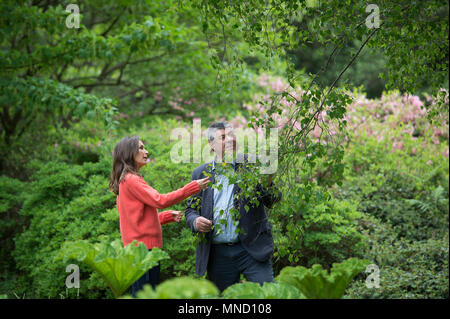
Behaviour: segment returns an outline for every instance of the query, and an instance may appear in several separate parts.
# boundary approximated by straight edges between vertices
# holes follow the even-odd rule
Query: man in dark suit
[[[208,141],[215,154],[214,160],[198,167],[193,171],[192,180],[206,177],[205,173],[211,176],[211,182],[216,185],[223,185],[218,188],[208,188],[193,196],[188,201],[188,206],[185,211],[186,222],[194,233],[205,233],[205,241],[200,242],[196,251],[196,273],[202,277],[207,270],[207,278],[216,284],[220,291],[239,281],[241,273],[245,276],[248,281],[260,283],[273,281],[273,273],[271,259],[273,252],[273,239],[270,225],[266,214],[265,207],[269,208],[281,199],[281,193],[272,186],[271,176],[268,177],[268,189],[264,189],[259,183],[255,192],[260,205],[249,204],[249,199],[237,199],[234,195],[240,192],[238,185],[230,185],[226,176],[216,173],[217,163],[225,162],[224,157],[224,152],[236,152],[236,139],[231,125],[225,122],[215,122],[208,129]],[[234,223],[230,211],[231,207],[239,211],[238,224]],[[239,163],[235,158],[231,165],[235,172],[245,163]],[[223,231],[217,231],[220,226]],[[239,227],[238,232],[235,227]]]

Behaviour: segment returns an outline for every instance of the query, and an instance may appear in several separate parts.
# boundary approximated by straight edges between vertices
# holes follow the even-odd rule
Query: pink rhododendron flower
[[[410,100],[413,106],[420,108],[423,104],[423,103],[418,96],[413,96]]]

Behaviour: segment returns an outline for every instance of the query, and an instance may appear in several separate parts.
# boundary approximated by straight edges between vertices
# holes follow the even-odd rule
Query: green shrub
[[[0,175],[0,261],[0,291],[3,292],[14,290],[14,282],[16,278],[13,255],[12,257],[11,253],[14,249],[14,242],[13,238],[22,231],[22,229],[26,224],[26,218],[18,214],[18,212],[22,206],[23,199],[22,196],[23,192],[26,187],[26,183],[19,180]]]
[[[30,224],[23,232],[15,238],[15,249],[13,253],[17,268],[27,285],[23,287],[18,286],[18,292],[22,289],[27,292],[27,297],[42,298],[55,298],[66,291],[65,283],[66,273],[66,264],[54,260],[65,241],[86,239],[96,242],[102,235],[111,241],[120,238],[118,216],[112,221],[110,210],[115,210],[115,195],[108,190],[108,178],[110,171],[110,161],[104,160],[98,163],[87,163],[81,166],[52,162],[46,164],[36,171],[28,188],[24,192],[25,201],[19,215],[26,216],[30,219]],[[106,284],[96,275],[90,275],[85,266],[80,266],[81,286],[79,292],[69,291],[85,298],[98,298],[112,295],[106,290]]]
[[[449,241],[448,234],[442,238],[417,241],[398,240],[394,229],[387,224],[368,217],[365,221],[365,230],[370,238],[368,249],[364,256],[372,260],[379,267],[380,283],[380,288],[367,288],[365,284],[365,276],[361,276],[355,280],[346,292],[346,298],[449,298],[449,292]]]
[[[434,150],[431,146],[423,145],[424,139],[412,140],[408,137],[404,137],[405,149],[388,152],[389,142],[378,142],[375,138],[365,137],[361,143],[353,144],[349,147],[345,157],[346,164],[345,179],[341,188],[335,191],[339,199],[352,200],[358,202],[358,210],[378,218],[394,227],[399,238],[404,238],[410,240],[422,240],[441,237],[448,233],[449,221],[449,188],[448,184],[449,172],[449,163],[448,158],[442,160],[442,155]],[[416,147],[420,156],[408,154],[412,147]]]
[[[348,258],[357,256],[364,247],[364,237],[357,230],[357,223],[361,215],[357,210],[355,204],[349,201],[340,201],[332,197],[320,187],[314,184],[309,184],[310,188],[306,189],[298,183],[289,189],[283,188],[283,200],[270,212],[270,217],[273,227],[275,245],[276,271],[285,266],[294,264],[309,267],[314,264],[320,264],[329,269],[334,262],[339,262]]]
[[[363,254],[364,258],[374,260],[380,271],[380,288],[367,288],[365,284],[366,276],[359,275],[345,294],[349,298],[448,298],[448,262],[449,192],[448,183],[449,165],[448,158],[442,157],[442,151],[448,144],[437,145],[442,150],[436,152],[437,146],[431,144],[424,136],[413,140],[408,136],[403,137],[404,149],[391,150],[392,146],[388,140],[379,141],[362,133],[359,143],[354,143],[349,147],[345,157],[346,164],[345,179],[341,188],[335,190],[335,196],[343,200],[352,200],[358,203],[358,209],[364,215],[360,220],[360,231],[368,237],[368,244]]]

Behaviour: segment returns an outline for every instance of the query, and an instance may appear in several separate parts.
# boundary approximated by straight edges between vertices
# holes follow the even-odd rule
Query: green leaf
[[[258,283],[247,282],[245,283],[238,283],[231,286],[225,289],[223,293],[223,297],[227,299],[264,299],[265,295],[261,287]]]
[[[298,289],[306,298],[317,299],[337,299],[342,297],[345,290],[353,278],[367,266],[370,262],[367,260],[360,260],[356,258],[351,258],[341,263],[334,263],[330,271],[324,270],[321,265],[315,264],[309,269],[301,266],[293,267],[285,267],[275,279],[278,282],[291,285]]]
[[[205,279],[197,279],[189,277],[181,277],[167,280],[156,287],[156,290],[152,289],[150,285],[145,285],[143,289],[136,294],[137,299],[194,299],[213,298],[218,295],[218,290],[213,283]],[[123,298],[130,298],[130,296],[126,296]]]
[[[301,294],[299,290],[294,287],[294,286],[283,283],[269,282],[265,282],[262,287],[265,299],[304,299],[305,297]]]
[[[137,246],[135,241],[123,248],[120,238],[110,243],[103,242],[96,244],[92,244],[86,241],[68,242],[64,244],[59,256],[65,261],[72,259],[85,264],[98,273],[105,281],[112,291],[116,298],[120,297],[129,287],[147,271],[158,264],[159,261],[169,258],[167,253],[156,247],[150,252],[142,242]]]

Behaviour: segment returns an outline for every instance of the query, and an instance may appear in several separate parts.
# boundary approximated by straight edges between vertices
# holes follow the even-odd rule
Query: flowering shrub
[[[380,99],[370,100],[363,94],[356,91],[347,93],[354,99],[347,107],[344,118],[349,134],[354,133],[352,137],[343,136],[345,142],[356,142],[358,138],[364,132],[380,141],[384,139],[389,140],[394,149],[403,149],[404,145],[401,136],[392,133],[398,127],[402,127],[401,133],[407,134],[414,141],[420,136],[431,140],[433,144],[438,145],[447,140],[448,145],[449,131],[448,113],[442,113],[434,119],[434,125],[426,118],[427,114],[426,105],[430,106],[436,102],[427,95],[425,103],[417,96],[403,96],[396,92],[383,94]],[[279,77],[274,77],[264,74],[259,77],[259,83],[262,93],[255,94],[251,102],[244,104],[245,108],[255,120],[261,120],[268,116],[267,112],[273,102],[280,105],[282,109],[281,114],[274,112],[271,116],[277,126],[281,128],[291,124],[296,131],[301,129],[300,123],[290,120],[295,111],[296,106],[293,99],[281,93],[288,88],[288,84]],[[310,133],[310,137],[316,142],[327,143],[327,139],[338,134],[338,128],[334,122],[330,120],[329,113],[333,111],[333,105],[325,107],[317,116],[318,123]],[[247,126],[250,121],[246,121],[242,116],[230,121],[238,127]],[[289,94],[300,100],[305,91],[300,88],[296,90],[291,90]],[[448,157],[448,146],[442,150],[443,157]],[[448,92],[445,91],[447,107],[448,109]],[[261,129],[256,127],[258,134]]]

